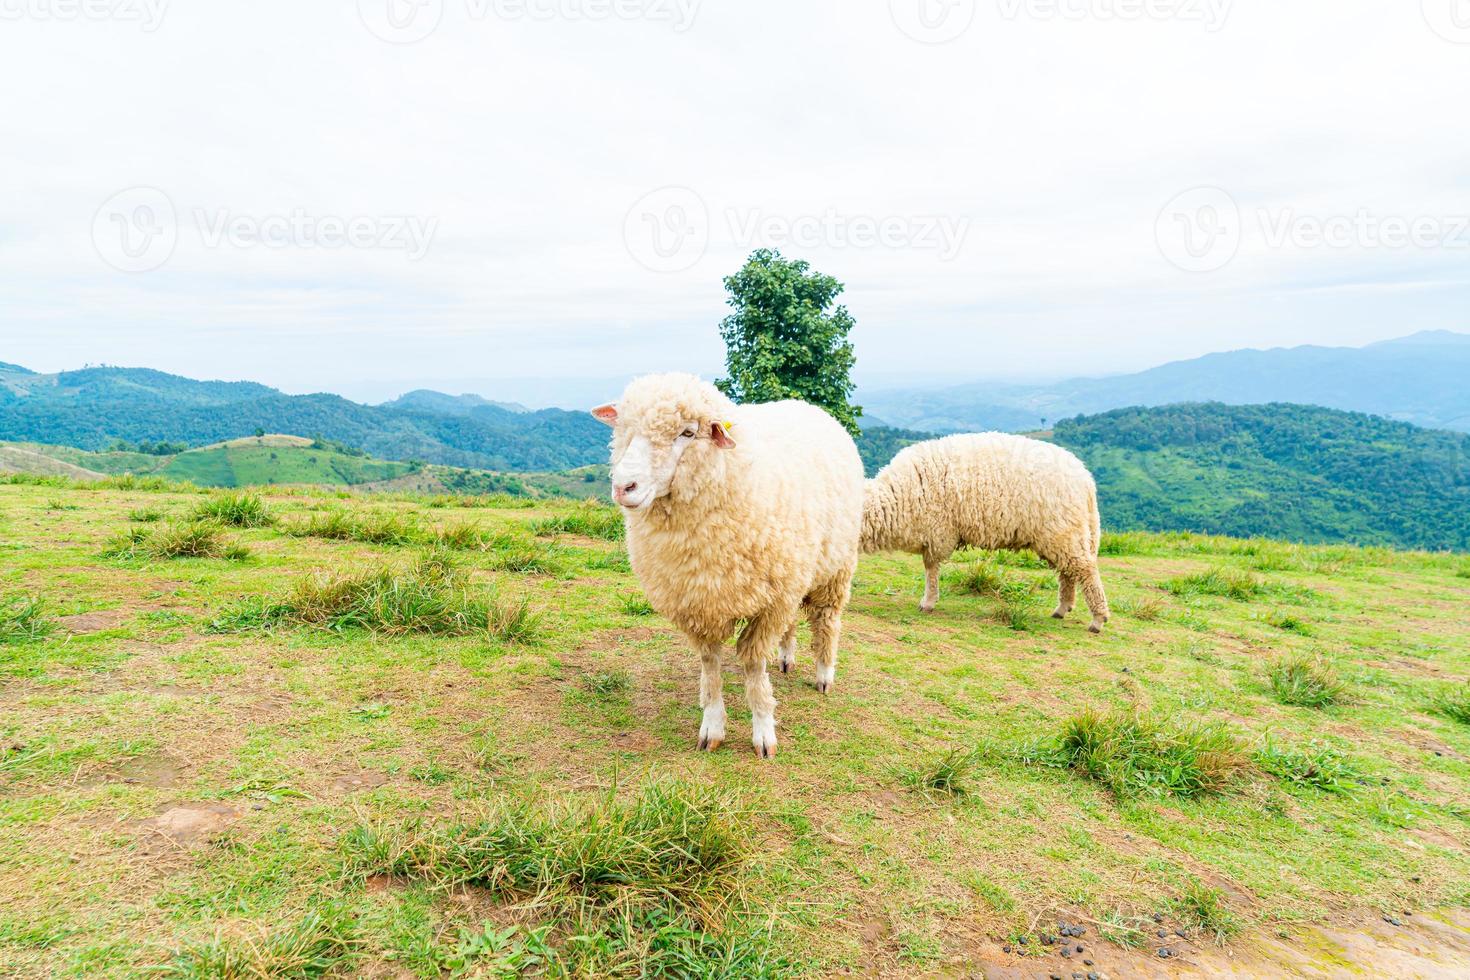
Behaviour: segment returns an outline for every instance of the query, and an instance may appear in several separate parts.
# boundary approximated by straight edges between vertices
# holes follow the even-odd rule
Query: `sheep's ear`
[[[616,403],[608,403],[592,409],[590,414],[595,418],[610,426],[615,426],[618,420],[618,407]]]
[[[711,422],[711,438],[718,447],[726,449],[732,448],[737,444],[730,437],[728,433],[729,423],[719,421]]]

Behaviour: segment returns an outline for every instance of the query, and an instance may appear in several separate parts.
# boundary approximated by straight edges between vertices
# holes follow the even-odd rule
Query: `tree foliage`
[[[762,249],[753,253],[740,271],[724,280],[732,313],[723,320],[720,327],[727,349],[727,377],[717,382],[719,388],[738,403],[759,403],[795,398],[823,407],[857,437],[861,408],[849,403],[854,387],[849,376],[855,357],[848,335],[855,322],[844,306],[833,306],[845,287],[835,278],[812,271],[806,261],[784,259],[778,251]]]

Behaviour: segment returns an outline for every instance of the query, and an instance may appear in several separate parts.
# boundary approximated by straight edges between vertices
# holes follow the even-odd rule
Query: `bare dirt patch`
[[[128,759],[106,772],[94,774],[78,781],[80,785],[135,785],[159,788],[171,788],[178,784],[181,771],[176,760],[166,755],[151,755]]]
[[[140,822],[136,825],[145,843],[161,841],[185,847],[205,842],[219,835],[240,817],[240,810],[221,804],[173,804],[155,817]]]
[[[382,786],[388,781],[386,776],[380,772],[364,771],[356,773],[340,775],[332,779],[330,785],[332,790],[337,793],[348,795]]]
[[[55,621],[64,631],[72,635],[82,635],[116,628],[127,619],[127,611],[120,609],[110,609],[59,617]]]

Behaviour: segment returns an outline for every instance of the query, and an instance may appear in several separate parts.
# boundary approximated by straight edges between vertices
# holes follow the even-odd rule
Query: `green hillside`
[[[503,471],[545,471],[565,469],[604,461],[607,438],[605,427],[585,413],[558,410],[524,411],[469,396],[454,398],[421,392],[387,405],[369,406],[330,394],[292,396],[256,383],[199,381],[146,369],[102,367],[44,375],[0,364],[0,438],[102,451],[118,443],[178,443],[195,448],[261,431],[297,433],[321,437],[363,449],[380,459],[417,460],[450,466]]]
[[[227,487],[276,484],[338,484],[353,485],[393,479],[409,472],[412,467],[408,464],[345,455],[331,450],[315,449],[310,446],[280,446],[233,444],[227,447],[194,450],[172,457],[158,473],[171,479],[194,482],[199,485]]]
[[[9,444],[32,457],[28,463],[18,455],[10,459],[10,466],[0,457],[0,468],[40,475],[68,475],[46,464],[47,459],[102,475],[155,475],[204,487],[229,487],[301,484],[324,485],[358,485],[396,479],[415,470],[409,463],[385,461],[314,446],[311,440],[288,436],[268,436],[238,440],[170,455],[123,452],[92,453],[68,447],[33,444]]]
[[[1260,535],[1313,543],[1347,542],[1433,549],[1470,550],[1470,435],[1424,429],[1371,416],[1296,405],[1229,406],[1218,404],[1185,404],[1152,409],[1132,408],[1057,423],[1052,439],[1079,454],[1097,478],[1105,526],[1112,530],[1179,530],[1242,536]]]

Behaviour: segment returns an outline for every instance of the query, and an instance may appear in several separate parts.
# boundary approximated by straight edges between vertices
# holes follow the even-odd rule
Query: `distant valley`
[[[1137,373],[1112,377],[1074,379],[1046,385],[969,384],[960,386],[861,391],[860,399],[867,413],[891,425],[932,432],[1044,429],[1061,419],[1137,406],[1150,407],[1185,402],[1213,401],[1228,404],[1296,403],[1368,413],[1431,428],[1470,431],[1470,335],[1437,330],[1358,348],[1303,347],[1225,352],[1168,364]]]

